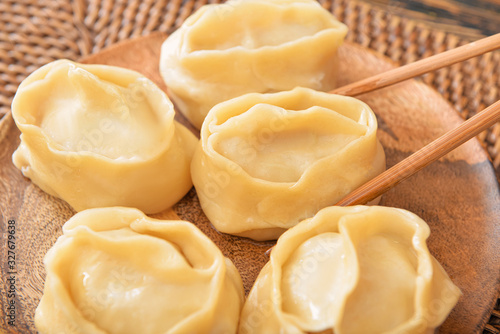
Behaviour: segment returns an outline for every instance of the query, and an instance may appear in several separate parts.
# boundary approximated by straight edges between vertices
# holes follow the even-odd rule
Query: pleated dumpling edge
[[[364,333],[394,334],[398,333],[417,334],[432,333],[446,318],[456,303],[461,293],[426,247],[426,240],[429,235],[428,224],[412,213],[401,209],[373,206],[356,206],[352,207],[329,207],[322,210],[315,216],[302,222],[282,235],[271,252],[270,259],[259,275],[245,304],[240,322],[240,333],[274,333],[281,330],[290,333],[320,332],[331,329],[335,334]]]
[[[263,93],[288,90],[301,86],[323,91],[329,91],[335,87],[337,70],[337,49],[342,44],[348,28],[314,0],[284,0],[276,1],[254,0],[232,0],[222,4],[204,6],[186,20],[182,26],[166,39],[162,46],[160,62],[160,72],[169,90],[170,95],[181,111],[195,127],[200,128],[207,113],[216,104],[247,93],[256,92]]]
[[[46,192],[67,201],[77,212],[88,208],[120,205],[138,208],[148,213],[159,212],[175,204],[192,186],[189,170],[189,166],[197,140],[186,128],[175,121],[173,105],[165,94],[153,82],[136,72],[122,68],[104,65],[84,65],[65,60],[60,60],[48,64],[35,71],[21,83],[12,104],[12,115],[21,133],[21,142],[13,157],[13,162],[25,175]]]
[[[200,142],[193,158],[191,169],[193,181],[203,210],[211,222],[219,231],[260,240],[276,239],[284,230],[293,226],[303,219],[311,217],[321,209],[337,202],[353,190],[385,170],[385,155],[377,136],[377,120],[372,110],[363,102],[353,98],[320,92],[305,88],[298,87],[290,91],[266,94],[252,93],[221,103],[211,109],[202,127]]]
[[[84,210],[73,217],[63,226],[63,234],[47,254],[44,261],[47,272],[44,293],[36,312],[35,324],[41,334],[58,332],[71,333],[195,333],[236,332],[240,312],[244,298],[243,286],[238,272],[230,260],[225,257],[212,241],[191,223],[183,221],[163,221],[146,217],[140,210],[119,207]]]

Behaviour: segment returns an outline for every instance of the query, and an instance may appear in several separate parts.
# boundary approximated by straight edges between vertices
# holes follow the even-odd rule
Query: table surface
[[[421,22],[441,30],[453,33],[465,39],[476,39],[498,33],[500,32],[500,0],[362,0],[362,1],[382,8],[402,17],[406,17]]]

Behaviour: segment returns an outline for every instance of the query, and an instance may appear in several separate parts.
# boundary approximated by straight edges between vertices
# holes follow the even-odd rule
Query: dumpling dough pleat
[[[148,79],[138,73],[121,68],[103,65],[84,65],[60,59],[37,70],[22,82],[12,103],[12,114],[22,134],[20,146],[13,155],[13,162],[22,172],[44,191],[66,201],[77,211],[95,207],[118,206],[136,207],[148,213],[159,212],[171,206],[183,197],[192,186],[189,167],[197,140],[186,128],[175,121],[173,105],[164,93]]]
[[[313,218],[305,220],[282,235],[271,253],[270,259],[259,275],[244,306],[240,323],[240,333],[305,333],[331,330],[336,334],[372,333],[377,334],[411,334],[432,333],[445,319],[458,300],[461,292],[451,281],[440,265],[427,249],[426,240],[429,235],[429,229],[426,223],[410,212],[396,208],[356,206],[352,207],[329,207],[322,210]],[[439,302],[439,309],[432,306]]]
[[[162,46],[160,62],[160,71],[173,99],[194,126],[200,129],[207,112],[216,104],[247,93],[256,92],[262,93],[289,90],[299,86],[325,91],[333,89],[336,82],[337,49],[342,43],[348,28],[338,21],[314,0],[231,0],[223,4],[205,5],[185,21],[181,27],[165,40]]]
[[[63,234],[47,254],[44,261],[47,271],[44,293],[36,312],[35,323],[40,333],[152,333],[235,333],[244,296],[241,279],[235,267],[206,236],[192,224],[184,221],[162,221],[149,218],[136,209],[117,207],[85,210],[72,217],[63,227]]]
[[[298,87],[290,91],[265,94],[251,93],[219,104],[210,111],[201,130],[201,139],[192,161],[191,170],[193,180],[202,208],[211,222],[219,231],[260,240],[275,239],[285,230],[297,224],[300,220],[311,217],[322,208],[334,204],[355,189],[385,170],[385,154],[377,138],[377,120],[369,106],[359,100]]]

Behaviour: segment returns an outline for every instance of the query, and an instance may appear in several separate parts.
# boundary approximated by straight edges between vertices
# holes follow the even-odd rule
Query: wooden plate
[[[489,317],[496,299],[499,284],[500,224],[500,202],[499,189],[492,166],[477,140],[472,140],[446,157],[428,167],[384,195],[380,204],[407,209],[419,215],[430,225],[432,231],[428,247],[464,294],[440,330],[440,333],[477,333],[481,331]],[[11,156],[19,143],[19,132],[9,114],[0,123],[0,214],[2,218],[1,269],[4,278],[12,271],[7,264],[7,222],[14,219],[16,227],[15,261],[16,291],[16,322],[14,327],[7,325],[5,311],[7,307],[6,282],[2,279],[1,291],[2,307],[0,320],[3,328],[10,332],[35,333],[33,315],[42,293],[45,274],[42,261],[44,255],[61,233],[61,226],[75,213],[66,203],[46,194],[21,175],[11,162]],[[379,119],[379,137],[385,149],[389,167],[423,146],[446,131],[460,124],[461,120],[455,111],[436,91],[417,81],[412,80],[360,97],[374,109]],[[265,252],[272,243],[259,243],[218,233],[213,229],[200,208],[195,191],[191,191],[173,210],[183,219],[193,222],[209,235],[239,269],[248,292],[260,269],[268,261]],[[127,67],[141,72],[165,89],[158,72],[159,47],[166,36],[160,33],[122,43],[85,59],[86,63],[99,63]],[[339,52],[341,67],[340,86],[394,67],[390,61],[368,50],[353,44],[345,44]],[[168,211],[153,216],[169,217]]]

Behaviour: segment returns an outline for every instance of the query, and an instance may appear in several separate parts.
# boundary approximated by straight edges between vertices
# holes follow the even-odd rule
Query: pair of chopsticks
[[[500,102],[499,100],[460,125],[432,142],[352,192],[335,205],[342,206],[364,204],[376,198],[417,172],[493,125],[500,120]],[[329,93],[354,96],[388,86],[468,59],[500,48],[500,33],[468,44],[371,77],[334,90]]]

